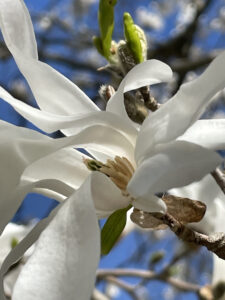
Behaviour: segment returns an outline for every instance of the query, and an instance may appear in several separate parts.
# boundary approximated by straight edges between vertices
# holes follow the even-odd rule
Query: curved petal
[[[106,163],[108,159],[114,159],[115,157],[111,155],[106,155],[108,154],[103,153],[100,151],[95,150],[87,148],[86,149],[90,155],[91,156],[95,159],[102,162],[102,163]]]
[[[134,165],[134,148],[130,141],[118,131],[110,127],[106,127],[101,125],[98,125],[87,128],[77,135],[68,137],[60,140],[55,140],[55,143],[61,144],[63,148],[64,147],[72,145],[78,148],[87,148],[91,150],[102,152],[107,155],[114,157],[117,155],[122,157],[125,156]]]
[[[4,0],[0,2],[0,25],[4,39],[8,48],[12,54],[21,72],[26,79],[40,108],[49,112],[68,115],[90,112],[99,110],[97,106],[74,84],[58,72],[46,64],[38,61],[37,56],[36,44],[33,30],[29,14],[22,0]]]
[[[17,243],[22,240],[31,229],[31,226],[18,225],[13,223],[9,223],[6,227],[2,234],[0,238],[0,266],[1,266],[5,259],[12,249],[12,244],[14,240]],[[8,297],[12,295],[12,290],[22,266],[18,265],[14,269],[7,273],[7,274],[4,278],[4,290],[6,294]]]
[[[67,135],[72,135],[76,134],[80,132],[86,128],[95,125],[103,125],[111,127],[119,131],[124,135],[135,145],[136,140],[137,132],[128,122],[121,117],[109,112],[102,111],[85,113],[77,113],[69,116],[56,114],[42,111],[12,97],[7,91],[0,87],[0,98],[1,98],[8,103],[20,114],[25,118],[31,122],[36,126],[42,130],[48,133],[63,129],[63,132]]]
[[[103,218],[107,217],[113,213],[116,210],[127,207],[130,203],[130,199],[129,198],[122,195],[121,190],[119,190],[115,184],[105,175],[99,172],[96,172],[92,179],[93,183],[92,188],[92,195],[96,211],[98,218]]]
[[[133,204],[134,207],[145,212],[160,212],[165,213],[166,211],[166,206],[164,202],[159,198],[154,195],[150,195],[147,197],[141,197],[134,200],[132,204]]]
[[[0,223],[0,232],[12,217],[27,192],[27,188],[26,184],[21,183],[21,187],[17,188],[20,183],[20,178],[26,167],[35,161],[48,154],[55,151],[56,148],[52,139],[37,132],[27,129],[14,126],[0,120],[0,166],[1,170],[0,183],[1,196],[0,207],[1,214]],[[15,202],[11,200],[15,198]]]
[[[88,176],[90,172],[87,168],[83,162],[84,157],[89,158],[82,153],[74,149],[61,149],[56,152],[44,157],[37,161],[27,167],[23,173],[22,178],[23,179],[31,182],[39,180],[50,179],[54,179],[62,182],[66,182],[67,185],[71,186],[74,190],[78,189]]]
[[[206,174],[213,170],[222,162],[222,158],[216,153],[210,150],[194,144],[182,141],[178,141],[165,145],[167,146],[158,146],[158,154],[143,161],[139,166],[135,172],[128,185],[128,191],[135,197],[146,197],[152,194],[166,191],[174,187],[178,187],[186,185],[194,181],[199,180]]]
[[[31,228],[27,226],[14,224],[15,223],[9,223],[4,230],[0,238],[0,265],[2,265],[2,263],[12,249],[12,245],[11,244],[13,239],[15,238],[18,242],[23,239],[30,230]]]
[[[224,150],[225,148],[225,119],[216,119],[212,120],[200,120],[194,123],[183,135],[179,137],[179,140],[182,140],[190,142],[195,143],[204,147],[215,150]]]
[[[33,254],[22,270],[16,283],[14,288],[13,295],[13,300],[22,299],[40,299],[47,300],[51,299],[60,300],[64,298],[70,300],[74,299],[75,294],[77,299],[84,300],[89,299],[94,287],[95,275],[100,255],[100,236],[99,228],[91,196],[91,178],[89,178],[82,187],[65,202],[58,211],[56,215],[41,235],[36,246]]]
[[[0,26],[5,36],[5,41],[9,49],[16,47],[17,50],[22,53],[28,58],[38,59],[37,46],[32,24],[29,13],[23,1],[19,0],[13,2],[8,0],[5,0],[0,2]]]
[[[122,81],[116,93],[110,99],[107,104],[106,110],[114,113],[121,116],[134,124],[127,115],[124,104],[124,100],[123,93],[142,87],[148,85],[156,84],[161,82],[165,82],[169,81],[172,77],[172,71],[169,66],[162,62],[157,60],[149,60],[135,66],[126,76]]]
[[[136,161],[140,161],[146,157],[147,153],[151,151],[154,152],[155,148],[158,144],[166,143],[176,139],[181,135],[198,119],[213,96],[225,87],[225,74],[224,70],[225,64],[225,51],[212,61],[212,62],[206,70],[197,79],[182,85],[177,94],[150,116],[145,119],[142,126],[137,140],[137,144],[135,152]]]
[[[5,300],[4,290],[3,285],[3,278],[4,276],[12,265],[14,264],[23,256],[27,249],[31,247],[36,241],[39,237],[41,233],[46,227],[55,215],[58,210],[60,207],[60,205],[53,210],[47,218],[43,219],[37,223],[37,225],[33,227],[33,228],[20,243],[19,243],[11,250],[1,266],[0,273],[0,299]]]

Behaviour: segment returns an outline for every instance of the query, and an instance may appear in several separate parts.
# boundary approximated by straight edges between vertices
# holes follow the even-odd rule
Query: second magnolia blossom
[[[175,195],[183,197],[186,197],[202,201],[207,205],[207,210],[205,215],[201,222],[194,225],[195,230],[197,230],[205,234],[212,234],[218,232],[225,232],[224,220],[225,208],[225,196],[224,194],[215,181],[209,174],[200,181],[178,189],[172,189],[170,192]],[[213,253],[213,265],[212,284],[216,284],[220,282],[225,282],[225,261],[221,259]],[[225,294],[221,299],[221,300],[225,300]]]

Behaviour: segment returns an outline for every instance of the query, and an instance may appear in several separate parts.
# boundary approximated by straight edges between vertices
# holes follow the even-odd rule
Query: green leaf
[[[98,17],[100,32],[100,39],[101,39],[103,55],[108,59],[109,59],[110,55],[110,51],[112,39],[112,35],[114,27],[114,6],[116,5],[117,1],[118,0],[100,0],[99,5]]]
[[[123,230],[126,224],[126,216],[127,212],[132,206],[130,205],[126,208],[115,211],[112,215],[110,215],[103,227],[101,233],[101,253],[104,255],[108,254],[117,241]]]
[[[147,43],[145,35],[143,31],[139,26],[135,25],[133,20],[130,14],[126,12],[125,14],[124,12],[124,20],[123,18],[124,24],[124,33],[127,44],[131,51],[137,63],[140,63],[144,61],[146,55],[147,47]]]

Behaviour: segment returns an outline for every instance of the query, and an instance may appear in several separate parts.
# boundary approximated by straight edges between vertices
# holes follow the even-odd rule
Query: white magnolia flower
[[[105,195],[94,204],[100,217],[107,216],[117,209],[127,206],[130,202],[137,207],[146,211],[157,211],[166,209],[163,201],[154,195],[170,188],[182,186],[200,178],[214,169],[221,161],[220,157],[212,150],[223,149],[225,142],[222,134],[225,126],[225,120],[203,121],[195,122],[201,114],[213,95],[225,86],[225,78],[224,69],[225,53],[215,59],[206,71],[197,79],[181,87],[177,94],[153,114],[149,115],[140,128],[128,118],[123,101],[123,93],[143,86],[169,80],[172,75],[170,68],[162,62],[151,60],[138,65],[130,71],[121,83],[117,92],[110,100],[107,106],[106,112],[100,112],[97,106],[75,85],[49,66],[38,60],[36,43],[30,18],[27,9],[22,1],[3,0],[0,4],[0,24],[4,39],[22,73],[27,80],[41,110],[33,108],[15,99],[1,88],[0,96],[9,103],[22,115],[44,131],[51,132],[60,129],[66,134],[74,138],[73,146],[86,148],[94,157],[103,162],[108,158],[113,162],[116,156],[120,157],[119,167],[123,167],[122,173],[126,176],[123,188],[119,186],[118,182],[121,178],[115,170],[109,168],[112,174],[111,179],[118,184],[114,184],[106,177],[102,177],[101,187],[105,189]],[[27,168],[24,176],[31,181],[43,179],[58,179],[77,189],[89,173],[81,164],[81,154],[73,149],[68,149],[57,152]],[[135,168],[134,174],[130,164]],[[79,162],[77,166],[71,162]],[[78,175],[81,169],[82,175]]]
[[[194,183],[182,188],[170,190],[171,194],[183,197],[187,197],[194,200],[198,200],[204,202],[207,206],[206,214],[202,220],[198,223],[193,225],[196,229],[203,233],[207,234],[211,234],[217,232],[225,232],[224,220],[225,210],[225,195],[211,175],[206,175],[201,181]],[[213,253],[213,259],[214,267],[213,265],[212,283],[215,284],[221,281],[225,282],[225,261],[221,259]],[[224,296],[221,300],[225,299],[225,294]]]
[[[225,53],[218,57],[198,79],[183,86],[178,93],[156,112],[148,117],[140,128],[131,122],[126,113],[123,101],[123,93],[146,85],[169,80],[172,74],[170,68],[159,61],[151,60],[137,66],[123,80],[117,92],[109,101],[106,112],[101,112],[79,88],[49,66],[38,60],[36,43],[30,17],[22,0],[0,0],[0,26],[6,43],[23,75],[27,80],[41,110],[33,108],[13,98],[4,89],[0,88],[0,97],[9,103],[23,116],[45,131],[50,132],[60,129],[69,137],[54,140],[34,131],[10,125],[4,122],[0,122],[0,158],[2,174],[0,178],[1,197],[0,206],[1,215],[0,228],[2,230],[20,204],[25,194],[34,190],[65,200],[51,215],[47,220],[40,222],[22,242],[7,257],[1,268],[1,277],[8,268],[38,237],[41,231],[50,223],[41,236],[34,254],[26,265],[17,282],[12,299],[37,299],[73,299],[75,294],[78,299],[85,300],[89,298],[93,287],[95,272],[99,256],[99,234],[93,203],[99,216],[107,216],[117,209],[125,207],[130,203],[146,211],[156,211],[165,209],[164,203],[154,194],[175,187],[182,186],[200,178],[214,169],[221,161],[220,157],[212,150],[223,149],[225,142],[222,132],[225,126],[224,120],[200,121],[194,124],[213,95],[225,86],[224,62]],[[111,172],[110,179],[103,174],[97,172],[88,177],[90,173],[82,161],[82,154],[71,147],[85,148],[99,160],[105,163],[106,158],[112,159],[107,165]],[[122,177],[124,180],[122,188],[118,182]],[[114,169],[109,168],[109,164],[114,165]],[[122,175],[114,170],[122,170]],[[107,170],[100,170],[106,174]]]

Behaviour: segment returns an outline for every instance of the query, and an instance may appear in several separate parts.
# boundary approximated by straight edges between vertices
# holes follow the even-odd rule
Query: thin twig
[[[183,291],[189,291],[198,292],[201,287],[200,285],[190,283],[170,277],[160,276],[156,272],[139,269],[107,269],[101,270],[100,268],[97,272],[97,276],[98,278],[102,278],[111,276],[116,277],[124,276],[129,277],[138,277],[150,280],[158,280],[163,281],[169,283],[178,289],[182,290]]]

